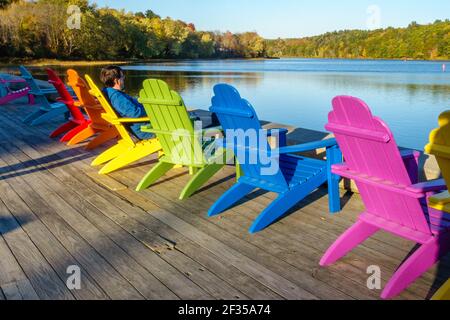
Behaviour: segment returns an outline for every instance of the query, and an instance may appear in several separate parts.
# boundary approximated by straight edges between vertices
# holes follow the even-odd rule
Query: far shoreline
[[[435,62],[450,63],[450,60],[440,59],[433,60],[415,59],[403,59],[393,58],[389,59],[383,58],[316,58],[288,56],[282,57],[247,58],[214,58],[182,59],[176,59],[172,58],[162,59],[163,58],[141,60],[137,59],[123,60],[71,60],[49,59],[35,59],[37,60],[24,59],[0,60],[0,67],[6,67],[19,65],[23,65],[31,67],[60,66],[98,66],[115,64],[116,65],[143,64],[150,63],[178,62],[189,61],[222,61],[233,60],[254,61],[291,59],[312,60],[331,60],[354,61],[394,61],[417,62]]]

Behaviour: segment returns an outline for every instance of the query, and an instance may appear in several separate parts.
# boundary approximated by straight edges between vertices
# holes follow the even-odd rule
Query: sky
[[[151,10],[163,17],[169,17],[182,20],[189,23],[194,23],[198,30],[213,31],[228,31],[235,32],[256,31],[262,36],[269,39],[278,38],[295,38],[320,34],[330,31],[346,29],[374,29],[380,27],[406,27],[410,22],[427,23],[433,22],[437,19],[450,19],[450,0],[339,0],[224,0],[110,0],[92,0],[102,7],[106,6],[133,12]]]

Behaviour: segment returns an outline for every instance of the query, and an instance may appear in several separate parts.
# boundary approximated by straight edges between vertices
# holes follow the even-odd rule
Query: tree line
[[[406,28],[389,28],[370,31],[360,30],[346,30],[327,33],[319,36],[294,39],[265,40],[255,32],[238,33],[198,31],[194,24],[168,18],[163,18],[151,11],[133,13],[109,8],[100,8],[86,0],[37,0],[33,1],[13,0],[0,0],[0,58],[48,58],[98,60],[117,60],[171,58],[251,58],[274,57],[336,58],[435,59],[450,59],[450,20],[439,21],[426,25],[420,25],[413,22]],[[80,22],[80,29],[68,28],[67,21],[69,14],[67,10],[69,5],[76,5],[81,9]]]
[[[331,58],[396,59],[422,59],[426,60],[445,59],[450,59],[450,20],[442,21],[438,20],[431,24],[421,25],[413,22],[406,28],[389,28],[370,31],[358,30],[350,30],[327,33],[319,36],[296,39],[286,39],[268,40],[266,44],[266,52],[269,56],[280,57]]]
[[[0,57],[33,58],[85,59],[90,60],[173,58],[231,58],[235,57],[256,58],[265,56],[265,40],[255,32],[235,34],[228,32],[211,32],[197,31],[194,24],[168,18],[162,18],[150,10],[143,12],[132,13],[108,8],[99,8],[85,0],[50,0],[22,1],[0,0]],[[68,28],[67,21],[71,16],[67,13],[68,5],[76,5],[81,9],[80,22],[80,29]]]

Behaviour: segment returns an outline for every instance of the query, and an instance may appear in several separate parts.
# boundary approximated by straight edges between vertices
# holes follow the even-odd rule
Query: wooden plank
[[[128,217],[127,213],[123,211],[111,204],[109,199],[102,198],[95,192],[87,187],[82,181],[86,182],[84,177],[80,177],[78,181],[73,178],[77,176],[75,172],[68,173],[68,169],[64,170],[60,170],[57,174],[59,178],[65,176],[71,183],[73,190],[77,192],[105,215],[115,222],[120,226],[153,251],[157,253],[166,261],[172,265],[213,296],[218,299],[230,299],[247,298],[242,293],[227,284],[208,270],[202,269],[200,264],[186,256],[181,252],[177,250],[175,241],[161,237],[135,220]],[[56,167],[52,172],[59,171]]]
[[[36,219],[40,219],[41,222],[46,225],[48,229],[53,231],[54,236],[67,248],[76,259],[76,263],[71,263],[81,267],[83,279],[82,287],[90,287],[88,282],[92,274],[92,276],[107,293],[113,299],[123,299],[135,297],[139,295],[130,284],[113,269],[109,263],[105,260],[60,218],[56,214],[46,202],[35,193],[23,179],[15,178],[9,182],[11,186],[34,211],[36,215]],[[95,290],[96,295],[92,295],[91,298],[102,299],[107,299],[109,296],[99,295]]]
[[[86,175],[97,183],[103,186],[109,190],[111,191],[115,191],[115,192],[127,189],[127,187],[116,180],[111,178],[108,176],[104,175],[100,175],[97,173],[91,172],[93,173],[85,173]]]
[[[109,238],[83,218],[66,200],[71,197],[70,192],[65,193],[62,197],[56,194],[54,189],[50,190],[45,187],[43,182],[46,175],[45,171],[39,171],[27,176],[27,182],[34,190],[38,194],[47,201],[50,206],[69,224],[104,256],[106,256],[108,261],[115,262],[114,266],[120,272],[125,274],[124,276],[140,293],[149,298],[161,298],[160,293],[167,297],[177,298],[172,293],[155,278],[145,270],[122,249],[114,244]],[[56,184],[55,181],[47,181],[47,186],[53,183],[55,188],[59,187],[58,191],[64,190],[64,186]],[[136,292],[128,297],[131,299],[137,299],[143,297]],[[82,199],[77,199],[81,210],[86,210]]]
[[[200,246],[196,245],[192,242],[164,224],[154,218],[141,209],[122,200],[116,196],[109,194],[108,200],[120,209],[144,225],[149,229],[157,232],[165,239],[170,239],[169,243],[176,243],[176,250],[186,253],[190,257],[199,262],[207,268],[213,271],[223,279],[229,281],[234,287],[238,288],[253,299],[277,299],[281,298],[267,288],[260,285],[252,279],[241,272],[231,265],[218,262],[216,257],[212,255]],[[106,196],[107,191],[91,183],[90,187],[96,194],[100,194]],[[72,167],[64,171],[68,174],[73,174]],[[163,253],[169,250],[162,250]],[[233,281],[236,277],[236,283]]]
[[[67,268],[74,265],[79,266],[78,262],[62,245],[46,227],[35,215],[32,211],[13,190],[11,184],[4,183],[0,185],[0,190],[9,209],[12,214],[40,251],[58,274],[63,281],[68,278]],[[83,281],[81,289],[72,291],[72,292],[77,299],[107,299],[106,295],[94,282],[86,271],[82,269]],[[25,199],[35,198],[35,192],[29,192],[29,187],[24,183],[16,189],[23,193]],[[3,159],[7,158],[6,153],[1,153],[0,165],[6,165]],[[0,148],[1,152],[4,149]]]
[[[21,286],[28,289],[23,291],[22,297],[23,296],[27,299],[31,300],[38,299],[38,295],[27,278],[13,254],[10,250],[2,236],[0,236],[0,271],[0,301],[3,294],[3,299],[6,299],[2,292],[2,287],[9,284],[14,283],[28,283],[29,285],[23,285]]]
[[[0,203],[0,219],[2,222],[0,225],[0,232],[30,281],[41,299],[75,299],[63,282],[49,264],[39,250],[13,217],[3,201],[7,200],[9,206],[12,207],[15,205],[12,198],[10,197],[11,191],[6,194],[2,194],[2,200]],[[4,181],[0,185],[4,186]]]
[[[38,300],[39,298],[31,284],[27,279],[23,279],[23,280],[15,282],[2,285],[0,289],[0,292],[3,292],[4,296],[4,300]],[[1,301],[1,296],[0,299]]]
[[[115,227],[109,219],[102,218],[96,208],[85,202],[79,197],[72,193],[65,190],[65,186],[53,180],[48,180],[48,185],[52,184],[57,193],[63,193],[61,196],[73,206],[83,212],[82,214],[87,215],[103,228],[109,228],[107,233],[110,237],[118,239],[119,243],[125,244],[125,250],[132,255],[142,263],[145,263],[146,267],[151,267],[153,272],[157,273],[161,276],[164,276],[166,280],[172,282],[173,286],[178,286],[181,294],[188,298],[205,298],[210,297],[205,295],[204,291],[188,280],[185,275],[175,271],[173,267],[164,263],[156,254],[150,255],[146,247],[136,241],[131,241],[131,235],[125,233],[121,228]],[[141,281],[142,284],[136,284],[142,286],[146,286],[146,288],[154,290],[158,288],[157,284],[150,285],[148,278],[147,281]],[[48,173],[44,171],[39,172],[44,180]],[[159,292],[164,292],[164,288],[160,288]],[[66,208],[63,212],[67,212]],[[26,148],[28,146],[21,146]],[[54,177],[49,178],[54,179]]]

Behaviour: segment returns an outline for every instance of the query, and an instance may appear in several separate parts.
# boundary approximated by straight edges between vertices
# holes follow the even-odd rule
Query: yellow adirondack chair
[[[431,154],[435,156],[441,171],[443,177],[447,183],[447,187],[450,183],[450,111],[446,111],[439,116],[439,128],[433,130],[430,136],[430,142],[425,149],[426,153]],[[431,208],[449,213],[446,221],[450,221],[450,194],[448,191],[432,197],[429,200]],[[450,279],[435,295],[432,299],[435,300],[450,300]]]
[[[450,301],[450,278],[445,285],[436,293],[432,299],[433,300],[443,300]]]
[[[88,84],[91,89],[90,92],[101,104],[105,111],[105,113],[101,117],[116,127],[119,134],[119,139],[118,143],[100,155],[93,161],[92,166],[98,166],[107,163],[99,172],[101,174],[107,174],[122,168],[146,157],[162,150],[160,143],[157,139],[144,140],[135,142],[126,127],[127,124],[140,123],[150,121],[148,117],[135,119],[123,118],[119,117],[108,101],[89,75],[84,76]]]
[[[425,148],[425,152],[435,156],[441,171],[442,175],[448,186],[450,183],[450,111],[446,111],[439,116],[439,128],[433,130],[430,136],[430,143]],[[450,220],[450,194],[448,191],[437,195],[429,199],[430,205],[433,209],[440,210],[449,213],[449,217],[448,220]]]

